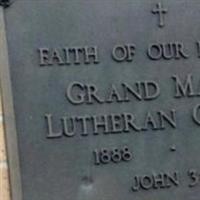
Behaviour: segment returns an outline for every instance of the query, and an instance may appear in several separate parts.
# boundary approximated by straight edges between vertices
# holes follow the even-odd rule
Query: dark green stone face
[[[200,2],[196,0],[165,0],[161,2],[156,0],[26,0],[15,0],[12,5],[4,10],[5,26],[8,48],[9,72],[11,78],[10,86],[2,82],[4,94],[4,108],[10,105],[5,100],[14,101],[14,113],[5,113],[6,127],[8,126],[15,116],[17,139],[13,139],[12,133],[8,133],[7,140],[11,172],[12,191],[22,194],[23,200],[199,200],[200,196],[200,43]],[[16,189],[19,182],[14,181],[16,176],[21,178],[21,190]],[[19,158],[19,166],[14,166],[13,159]],[[12,97],[5,92],[8,88],[12,88]],[[18,144],[18,152],[11,147]],[[6,72],[3,65],[1,71]]]

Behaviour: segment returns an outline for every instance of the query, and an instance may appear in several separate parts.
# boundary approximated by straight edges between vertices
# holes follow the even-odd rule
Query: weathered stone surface
[[[198,156],[200,149],[200,107],[199,103],[200,93],[199,83],[200,45],[199,31],[200,3],[195,0],[165,0],[161,2],[154,0],[100,0],[76,0],[22,1],[18,0],[4,11],[6,37],[7,35],[8,55],[0,55],[1,59],[7,57],[9,63],[4,59],[1,65],[1,75],[3,90],[3,103],[5,110],[5,120],[10,166],[13,200],[69,200],[117,200],[132,199],[137,200],[154,199],[199,200],[200,174],[200,160]],[[6,49],[5,37],[0,43]]]

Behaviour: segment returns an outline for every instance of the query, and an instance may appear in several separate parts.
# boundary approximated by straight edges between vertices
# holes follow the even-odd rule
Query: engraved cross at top
[[[161,3],[157,3],[156,6],[156,8],[152,10],[153,15],[154,14],[158,14],[159,19],[159,23],[158,26],[162,28],[163,27],[165,26],[164,19],[164,14],[165,14],[169,11],[167,9],[163,8]]]

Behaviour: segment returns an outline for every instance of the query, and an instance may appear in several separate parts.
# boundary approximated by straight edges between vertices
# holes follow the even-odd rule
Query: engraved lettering
[[[58,138],[62,136],[62,132],[55,132],[53,131],[52,116],[51,114],[47,114],[46,113],[45,118],[47,122],[47,127],[48,131],[47,138]]]
[[[177,98],[186,97],[190,97],[199,96],[199,94],[195,94],[193,86],[193,78],[192,74],[189,74],[187,75],[185,80],[181,80],[179,76],[176,75],[172,76],[173,81],[174,79],[175,87],[175,96],[173,97]]]
[[[186,52],[185,48],[183,43],[179,42],[173,42],[175,43],[170,42],[172,43],[153,43],[148,46],[147,55],[150,59],[155,60],[159,60],[163,59],[166,60],[179,59],[184,58],[182,59],[187,59],[189,56]]]
[[[96,46],[92,47],[85,47],[83,48],[84,50],[85,59],[84,60],[85,64],[89,64],[92,63],[91,58],[93,58],[93,62],[94,64],[98,64],[99,62],[98,54],[98,50]]]
[[[112,162],[115,163],[119,163],[124,161],[127,162],[131,160],[132,158],[133,157],[131,152],[127,146],[120,148],[115,148],[111,150],[104,148],[100,150],[96,149],[93,151],[95,164],[97,165],[104,164],[108,164]]]
[[[177,41],[175,44],[175,51],[176,49],[175,54],[175,58],[177,59],[184,58],[186,59],[190,56],[188,55],[187,54],[185,51],[185,48],[183,43],[179,43]]]
[[[197,50],[198,56],[200,59],[200,41],[199,41],[195,44],[197,44]]]
[[[154,183],[153,187],[156,189],[163,188],[167,188],[168,186],[165,182],[165,174],[161,173],[157,175],[155,174],[153,175],[154,179]]]
[[[160,90],[159,86],[156,82],[152,81],[145,81],[143,82],[144,88],[144,99],[147,100],[152,100],[157,98],[160,94]]]
[[[192,117],[194,122],[198,125],[200,125],[200,104],[199,104],[195,106],[193,110]]]
[[[99,54],[98,47],[96,46],[84,46],[82,47],[73,47],[53,48],[40,48],[38,49],[39,55],[39,65],[42,66],[56,65],[61,66],[75,64],[75,65],[84,64],[97,64],[100,62],[99,59]],[[132,56],[132,48],[129,49],[131,49],[129,57],[131,54]]]
[[[80,58],[80,53],[82,53],[82,48],[80,47],[74,47],[69,49],[71,53],[72,52],[73,52],[74,60],[74,64],[80,64],[81,63]]]
[[[87,116],[81,116],[77,117],[77,120],[81,122],[82,128],[83,131],[82,131],[81,135],[83,136],[87,136],[89,134],[87,122],[90,118],[89,115],[85,115]]]
[[[106,102],[111,103],[114,101],[115,98],[117,102],[123,102],[123,101],[115,85],[113,83],[111,87],[110,93]]]
[[[190,184],[189,182],[189,187],[194,187],[199,184],[200,179],[200,175],[196,170],[192,169],[188,171],[188,174],[191,180]]]
[[[73,82],[71,83],[70,83],[68,87],[66,92],[66,96],[70,103],[71,102],[73,104],[80,104],[84,103],[85,99],[85,93],[83,91],[85,90],[85,86],[81,83],[77,82]]]
[[[64,136],[65,135],[69,137],[70,137],[74,136],[75,132],[75,127],[76,129],[75,123],[75,119],[76,118],[72,117],[69,119],[66,117],[65,117],[61,118],[61,119],[63,123]],[[69,123],[67,123],[67,121],[71,121],[71,131],[69,131]]]
[[[98,90],[96,86],[93,84],[87,84],[85,85],[87,96],[87,102],[88,104],[92,104],[94,102],[91,100],[94,100],[99,103],[103,103],[104,102],[97,94]]]
[[[179,185],[179,177],[178,172],[173,172],[175,173],[163,173],[155,174],[155,173],[151,175],[146,175],[142,176],[136,175],[133,180],[132,190],[135,192],[139,191],[140,190],[146,190],[163,189],[167,189],[173,186],[176,187],[180,186]]]
[[[121,123],[122,118],[120,114],[112,114],[110,115],[111,121],[111,132],[114,133],[119,133],[123,131],[122,122]]]
[[[149,125],[151,125],[152,129],[153,130],[157,130],[158,128],[155,120],[151,113],[152,112],[148,112],[145,119],[144,127],[141,129],[146,130],[147,130]]]
[[[142,99],[141,92],[142,94],[141,86],[140,82],[137,83],[136,81],[136,90],[131,86],[127,83],[122,83],[122,85],[124,93],[124,100],[126,101],[130,101],[129,97],[129,93],[130,94],[136,98],[137,99],[141,101]]]
[[[52,49],[54,50],[52,51],[50,57],[50,61],[49,61],[51,64],[56,63],[59,65],[63,65],[64,63],[64,62],[58,50],[59,49],[54,48],[56,49]]]
[[[169,123],[173,128],[176,128],[176,112],[175,110],[171,110],[170,113],[171,116],[167,115],[165,112],[161,111],[158,112],[158,114],[160,118],[159,120],[161,124],[160,123],[160,128],[165,129],[165,121]]]
[[[144,132],[150,130],[164,130],[168,124],[170,128],[176,129],[177,125],[176,124],[176,113],[174,109],[173,109],[168,112],[171,114],[167,114],[167,112],[161,111],[154,112],[148,111],[145,113],[143,118],[137,119],[137,116],[131,113],[118,113],[106,115],[107,114],[101,115],[91,115],[87,114],[82,116],[70,116],[72,117],[64,116],[58,118],[57,123],[53,124],[53,116],[50,114],[45,115],[45,123],[47,126],[47,138],[57,138],[63,136],[65,136],[69,138],[74,136],[78,134],[82,137],[92,135],[98,135],[102,134],[106,135],[111,134],[116,134],[116,133],[120,134],[132,132],[132,133],[139,132]],[[199,126],[200,120],[197,115],[197,110],[194,110],[194,119]],[[57,132],[53,129],[57,129],[57,124],[60,123],[60,130],[61,131]],[[200,107],[198,105],[198,110]]]
[[[135,116],[133,114],[129,113],[124,113],[123,115],[125,124],[124,127],[125,125],[124,130],[126,132],[130,132],[130,128],[134,130],[135,131],[140,131],[141,129],[142,128],[137,126],[139,125],[136,125],[135,120]]]
[[[135,45],[133,44],[128,44],[124,45],[118,45],[114,46],[113,50],[112,51],[112,57],[115,61],[120,62],[126,61],[128,62],[132,62],[133,60],[133,58],[135,54]]]
[[[103,116],[94,116],[92,117],[94,130],[94,134],[97,135],[99,134],[99,128],[102,128],[104,132],[105,133],[109,133],[108,118],[106,115],[101,115]]]
[[[53,64],[49,62],[49,48],[39,48],[38,51],[39,51],[40,65],[41,66],[49,65]]]
[[[102,91],[94,84],[85,84],[78,82],[73,82],[69,84],[66,90],[66,97],[69,102],[76,105],[85,104],[92,104],[99,103],[97,104],[109,103],[113,103],[115,102],[120,103],[124,103],[128,102],[132,100],[131,97],[133,96],[135,100],[139,101],[144,100],[144,101],[153,100],[159,97],[160,93],[160,89],[159,84],[154,81],[144,81],[142,82],[137,82],[133,85],[135,86],[130,85],[127,83],[121,83],[119,88],[114,84],[110,85],[112,86],[108,88],[108,91],[106,95],[102,94]]]

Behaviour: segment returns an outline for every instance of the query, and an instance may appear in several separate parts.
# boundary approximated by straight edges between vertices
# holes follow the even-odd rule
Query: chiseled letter
[[[45,116],[47,123],[48,133],[47,138],[57,138],[62,137],[62,132],[61,131],[59,132],[54,132],[53,130],[52,119],[52,115],[50,114],[46,114]]]
[[[192,116],[194,121],[197,125],[200,125],[200,104],[198,104],[198,106],[197,104],[193,110],[193,112]]]
[[[69,101],[73,104],[75,104],[75,105],[84,103],[85,96],[84,89],[84,85],[82,83],[78,82],[74,82],[70,83],[70,84],[67,89],[66,96]],[[76,95],[72,95],[75,93],[76,93]],[[78,98],[73,97],[75,96]]]
[[[190,97],[195,96],[193,88],[192,75],[193,74],[188,74],[184,82],[185,83],[181,82],[180,78],[176,75],[172,76],[172,78],[175,82],[175,92],[176,90],[175,98],[187,97],[185,96]]]
[[[38,51],[39,51],[40,65],[41,66],[45,66],[53,64],[49,62],[49,48],[39,48]]]

